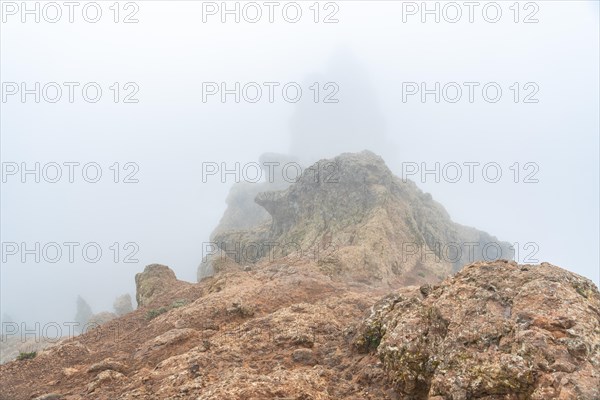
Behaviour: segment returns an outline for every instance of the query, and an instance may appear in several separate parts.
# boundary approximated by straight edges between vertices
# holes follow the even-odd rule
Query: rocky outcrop
[[[394,176],[379,156],[367,151],[359,153],[347,153],[330,160],[322,160],[305,170],[298,181],[285,190],[258,193],[254,201],[269,213],[272,221],[249,229],[237,230],[216,229],[212,240],[221,250],[211,261],[216,265],[226,257],[242,265],[250,264],[262,259],[310,259],[318,264],[323,272],[335,278],[378,284],[438,282],[467,263],[479,260],[512,259],[513,252],[508,243],[499,241],[486,233],[452,222],[444,208],[410,181],[405,182]]]
[[[282,190],[288,187],[294,180],[296,176],[288,171],[292,166],[294,172],[302,167],[295,158],[279,153],[265,153],[260,156],[258,163],[250,164],[244,166],[261,171],[255,175],[261,179],[256,182],[238,182],[233,185],[226,200],[227,207],[218,225],[215,229],[215,232],[239,229],[248,229],[269,221],[269,215],[264,208],[258,205],[254,200],[260,192]],[[255,179],[254,175],[246,179]]]
[[[464,268],[460,273],[435,287],[404,289],[384,299],[373,306],[367,318],[361,323],[353,344],[361,352],[375,352],[380,359],[390,382],[402,398],[447,400],[462,399],[600,399],[600,294],[591,281],[546,263],[539,265],[522,265],[502,261],[493,263],[476,263]]]
[[[157,301],[161,296],[170,291],[173,291],[173,287],[182,282],[178,281],[173,271],[168,266],[157,264],[152,264],[145,267],[144,272],[136,274],[135,278],[136,288],[136,299],[138,307],[148,306]]]
[[[113,308],[115,312],[118,316],[121,316],[128,313],[133,311],[133,308],[130,294],[125,294],[116,298],[113,304]]]
[[[238,182],[232,186],[226,200],[227,207],[218,225],[214,230],[211,239],[219,232],[234,230],[247,230],[264,224],[270,221],[269,213],[255,201],[256,196],[262,192],[282,190],[288,187],[296,178],[295,172],[301,168],[297,158],[278,153],[263,153],[254,169],[260,169],[261,179],[256,182]],[[198,281],[214,273],[213,259],[207,258],[199,264],[197,277]]]

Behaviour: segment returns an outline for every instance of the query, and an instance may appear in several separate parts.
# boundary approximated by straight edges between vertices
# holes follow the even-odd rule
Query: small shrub
[[[171,306],[173,308],[178,308],[186,305],[189,302],[185,299],[178,299],[173,302]]]
[[[149,310],[146,315],[147,320],[149,320],[153,319],[158,316],[168,311],[168,308],[164,307],[161,307],[161,308]]]
[[[21,361],[35,358],[37,354],[36,350],[31,352],[20,352],[18,356],[17,355],[17,360]]]
[[[184,299],[179,299],[174,301],[171,305],[165,307],[165,306],[155,309],[149,310],[146,315],[146,319],[149,320],[153,319],[158,316],[174,308],[178,308],[184,306],[188,304],[188,300]]]

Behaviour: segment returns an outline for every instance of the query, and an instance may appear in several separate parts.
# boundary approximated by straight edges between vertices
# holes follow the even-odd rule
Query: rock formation
[[[267,211],[255,202],[256,196],[261,192],[281,190],[286,188],[297,178],[296,171],[302,169],[297,159],[283,154],[275,153],[264,153],[260,157],[256,167],[261,169],[261,180],[257,182],[240,182],[233,185],[226,200],[227,207],[219,223],[214,232],[249,229],[261,225],[271,220]],[[205,260],[198,266],[198,280],[213,274],[214,270],[211,260]]]
[[[472,240],[481,243],[494,239],[481,232],[452,223],[443,208],[409,182],[399,182],[376,156],[366,153],[335,158],[338,184],[310,180],[307,171],[299,182],[282,191],[258,195],[257,199],[273,220],[250,229],[216,233],[224,242],[262,240],[294,241],[306,247],[318,245],[321,250],[337,245],[336,252],[315,258],[275,252],[274,257],[260,256],[249,266],[231,257],[219,258],[215,274],[194,285],[178,280],[169,267],[153,263],[135,277],[138,308],[76,337],[39,351],[35,356],[0,365],[0,400],[59,399],[63,400],[104,399],[130,400],[139,399],[261,400],[265,399],[484,400],[600,399],[600,293],[591,281],[552,265],[521,265],[505,260],[472,263],[446,278],[456,266],[447,259],[438,264],[414,254],[402,262],[403,241],[413,241],[433,252],[435,241]]]
[[[113,309],[114,307],[115,312],[119,317],[133,311],[131,296],[127,293],[116,298],[113,304]]]
[[[82,329],[86,325],[93,314],[92,310],[88,303],[80,296],[78,296],[77,301],[76,313],[75,317],[75,321],[78,324],[76,328],[78,330]]]
[[[539,265],[522,265],[503,261],[492,263],[474,263],[436,287],[405,288],[373,305],[368,316],[359,326],[354,345],[359,351],[376,353],[389,379],[401,398],[446,400],[455,399],[600,399],[600,296],[597,289],[589,280],[546,263]]]
[[[513,251],[508,243],[500,241],[486,233],[452,222],[445,209],[428,194],[423,192],[411,181],[403,181],[392,174],[381,158],[370,152],[366,151],[357,154],[347,153],[330,160],[322,160],[306,169],[298,181],[285,190],[258,193],[254,201],[270,214],[270,220],[251,228],[233,230],[220,226],[212,235],[213,244],[220,249],[211,261],[216,266],[226,258],[242,265],[250,264],[264,258],[274,260],[289,256],[296,259],[310,259],[316,262],[323,272],[333,277],[371,283],[418,283],[439,281],[467,263],[479,260],[512,259]]]
[[[158,264],[152,264],[147,266],[142,273],[138,273],[135,277],[136,289],[136,299],[138,307],[147,306],[151,305],[157,302],[176,285],[181,282],[177,280],[174,272],[166,266]]]
[[[240,182],[233,185],[226,200],[228,206],[215,231],[223,231],[233,229],[247,229],[259,225],[264,222],[269,220],[269,215],[264,208],[260,207],[255,201],[255,197],[261,192],[286,189],[296,178],[295,171],[302,168],[296,159],[292,157],[277,153],[264,153],[259,158],[256,169],[260,168],[261,180],[256,182]],[[288,171],[292,168],[292,172]]]

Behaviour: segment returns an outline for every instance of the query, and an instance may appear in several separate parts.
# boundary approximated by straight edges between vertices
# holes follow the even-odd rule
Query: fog
[[[464,7],[462,19],[455,23],[411,13],[405,1],[344,1],[319,4],[318,23],[311,2],[299,2],[303,17],[296,23],[287,22],[276,8],[272,24],[265,13],[257,23],[211,13],[222,3],[139,1],[136,8],[121,8],[117,24],[109,3],[100,2],[103,17],[96,23],[86,22],[76,9],[73,23],[68,22],[66,8],[56,24],[29,16],[23,24],[20,12],[4,8],[0,36],[2,96],[0,121],[3,174],[1,193],[1,232],[3,247],[0,287],[1,313],[28,322],[73,321],[77,296],[82,295],[94,312],[111,311],[114,299],[125,292],[135,296],[134,275],[152,262],[170,266],[181,280],[195,281],[203,245],[223,214],[227,192],[236,180],[234,174],[202,176],[208,162],[229,168],[258,161],[263,152],[290,154],[306,165],[321,158],[368,149],[382,156],[397,176],[405,175],[446,208],[454,221],[489,232],[500,240],[516,243],[518,260],[547,261],[599,282],[599,13],[597,1],[538,1],[536,10],[520,2],[517,24],[509,3],[501,2],[502,18],[496,23],[487,22],[477,8],[470,23]],[[25,244],[31,250],[36,244],[77,242],[72,263],[63,244],[63,256],[55,263],[9,251],[8,243]],[[31,174],[21,177],[22,162],[31,170],[37,162],[53,178],[53,163],[62,165],[62,178],[55,184]],[[28,90],[55,81],[62,87],[62,97],[54,103],[53,86],[36,102],[34,93],[21,98],[22,81]],[[94,103],[85,100],[80,88],[93,81],[102,88],[102,97]],[[103,254],[98,262],[85,261],[80,250],[87,243],[97,243]],[[103,174],[97,183],[88,183],[80,174],[85,163],[96,163],[86,176],[94,176],[98,165]],[[221,82],[228,91],[255,81],[244,93],[221,96]],[[481,174],[487,163],[500,167],[501,179],[493,184],[495,173]],[[430,91],[440,81],[440,102],[434,93],[421,98],[422,81]],[[422,168],[434,169],[439,162],[439,183],[434,174],[421,175]],[[64,82],[77,82],[71,103]],[[462,166],[462,179],[452,182],[455,165]],[[479,163],[470,182],[466,163]],[[121,22],[133,10],[138,23]],[[498,86],[503,91],[497,102],[489,101]],[[303,91],[297,103],[292,96],[298,85]],[[73,182],[69,182],[67,162],[74,167]],[[273,102],[264,81],[273,83]],[[473,83],[473,102],[464,81]],[[455,100],[457,84],[463,90],[461,100]],[[263,97],[254,102],[257,87],[261,87]],[[487,95],[481,88],[494,82]],[[527,16],[540,22],[523,23]],[[281,88],[294,82],[287,94]]]

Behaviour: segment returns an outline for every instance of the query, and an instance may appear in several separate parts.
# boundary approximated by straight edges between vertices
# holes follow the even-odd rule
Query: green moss
[[[381,359],[392,383],[401,393],[409,395],[419,399],[424,398],[429,391],[432,376],[439,363],[435,360],[431,360],[425,348],[419,347],[409,350],[405,347],[385,353]]]
[[[380,321],[375,321],[369,325],[365,331],[357,341],[356,340],[355,346],[360,350],[364,352],[370,352],[376,350],[379,346],[383,337],[384,332]]]
[[[575,282],[576,283],[572,283],[573,288],[575,289],[578,294],[587,299],[588,299],[593,296],[593,294],[592,290],[588,286]]]

